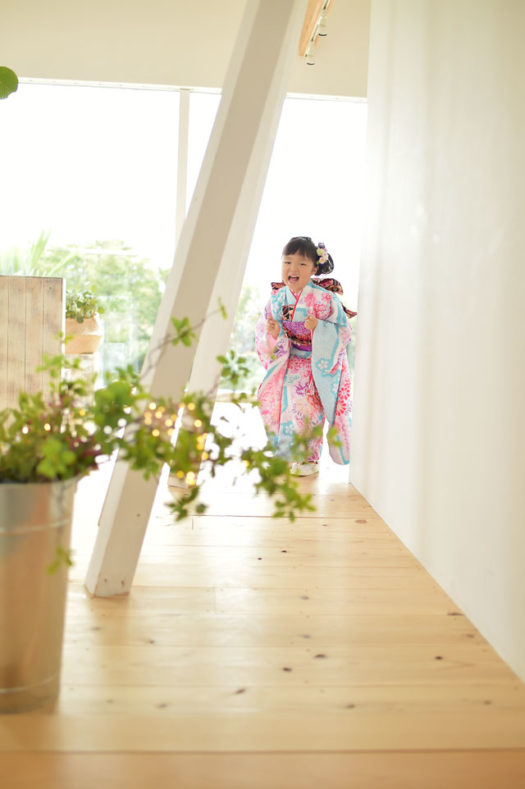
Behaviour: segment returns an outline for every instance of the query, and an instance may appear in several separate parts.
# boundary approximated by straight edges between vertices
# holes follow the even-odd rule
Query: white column
[[[218,371],[214,356],[226,349],[247,255],[292,62],[295,55],[307,0],[248,0],[224,85],[223,95],[189,211],[177,247],[174,263],[159,311],[145,363],[144,381],[154,394],[179,396],[188,382],[195,358],[192,386],[206,391],[214,388]],[[99,532],[86,580],[86,587],[91,593],[103,596],[125,593],[130,589],[156,490],[156,483],[144,481],[139,473],[130,471],[123,463],[117,462],[102,513]],[[204,325],[197,347],[167,346],[160,355],[154,352],[170,334],[170,317],[188,317],[194,325],[216,308],[219,296],[228,309],[229,319],[221,323],[214,317]]]
[[[178,136],[177,174],[176,195],[176,242],[178,242],[186,216],[187,200],[188,143],[189,137],[190,89],[184,88],[179,91],[179,113]]]

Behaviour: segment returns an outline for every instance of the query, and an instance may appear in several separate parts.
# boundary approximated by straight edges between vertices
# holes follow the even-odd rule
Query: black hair
[[[290,239],[285,246],[282,252],[283,256],[296,254],[297,253],[311,260],[317,268],[315,273],[321,275],[328,274],[334,269],[334,263],[332,257],[328,253],[328,259],[323,263],[319,263],[319,256],[317,251],[318,247],[313,242],[310,237],[302,236],[298,236]]]

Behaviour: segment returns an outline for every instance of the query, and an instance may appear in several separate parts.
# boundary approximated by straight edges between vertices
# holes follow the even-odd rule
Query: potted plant
[[[255,476],[255,492],[264,491],[274,498],[275,515],[294,518],[296,512],[312,508],[309,495],[301,495],[286,461],[274,455],[269,443],[261,449],[235,450],[235,440],[222,425],[212,423],[213,394],[186,393],[178,400],[155,397],[142,386],[138,373],[130,366],[120,370],[101,388],[93,391],[93,380],[78,375],[80,359],[63,356],[47,358],[43,366],[50,378],[49,395],[20,393],[17,407],[0,411],[0,594],[4,603],[0,609],[0,712],[21,711],[52,701],[58,693],[69,552],[69,538],[74,494],[77,481],[95,469],[117,449],[124,460],[146,477],[159,474],[165,463],[186,485],[171,505],[175,520],[185,518],[191,507],[201,514],[207,508],[199,500],[201,468],[214,476],[217,469],[235,460]],[[223,373],[235,386],[245,371],[245,360],[230,352],[223,360]],[[175,335],[169,341],[189,344],[195,335],[187,319],[174,320]],[[248,394],[233,394],[232,401],[240,408],[248,399]],[[304,443],[299,438],[296,445],[299,460]]]
[[[66,316],[65,327],[66,341],[65,350],[66,354],[93,354],[98,348],[102,340],[102,330],[99,318],[104,312],[104,308],[91,290],[79,292],[66,291]]]

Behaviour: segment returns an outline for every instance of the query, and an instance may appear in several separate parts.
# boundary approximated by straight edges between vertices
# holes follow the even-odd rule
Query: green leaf
[[[191,325],[188,317],[181,319],[172,316],[171,322],[175,330],[175,334],[171,339],[171,344],[176,345],[180,342],[189,347],[196,338],[196,335]]]
[[[50,564],[47,569],[47,574],[54,574],[62,565],[67,568],[73,566],[73,562],[69,551],[60,546],[57,546],[54,560]]]
[[[7,67],[0,66],[0,99],[4,99],[17,90],[18,86],[18,78],[14,71]]]

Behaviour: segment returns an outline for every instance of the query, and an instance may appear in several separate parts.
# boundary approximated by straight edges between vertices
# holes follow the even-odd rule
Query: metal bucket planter
[[[41,483],[0,484],[0,712],[23,712],[52,702],[58,695],[67,586],[67,568],[63,562],[55,572],[50,573],[48,569],[57,556],[57,548],[69,550],[74,495],[78,479],[63,482]]]

